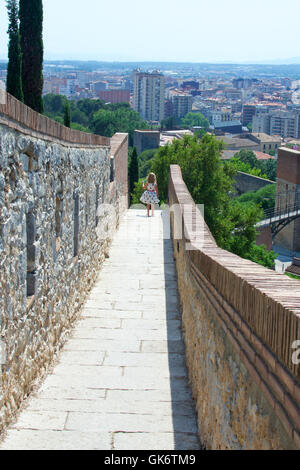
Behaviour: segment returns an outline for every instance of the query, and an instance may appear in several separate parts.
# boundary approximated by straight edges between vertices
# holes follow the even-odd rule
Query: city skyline
[[[261,2],[257,0],[253,0],[249,6],[240,7],[240,0],[228,0],[225,5],[223,0],[217,0],[212,4],[200,4],[195,0],[187,0],[184,9],[178,0],[152,1],[150,10],[143,2],[129,0],[125,4],[116,0],[113,12],[109,5],[101,5],[95,0],[86,0],[84,9],[78,0],[59,2],[55,0],[44,0],[44,43],[46,60],[82,60],[117,61],[123,62],[136,61],[231,63],[300,63],[299,52],[297,45],[298,18],[300,11],[300,4],[294,0],[286,0],[284,7],[286,12],[290,12],[288,21],[282,21],[282,2],[278,0]],[[8,24],[5,1],[0,0],[0,59],[5,60],[7,56],[7,30]]]

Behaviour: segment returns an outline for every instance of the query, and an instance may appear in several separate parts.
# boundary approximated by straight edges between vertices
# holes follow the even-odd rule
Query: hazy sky
[[[299,24],[300,12],[300,0],[112,0],[44,0],[44,35],[45,59],[64,59],[134,61],[177,61],[181,62],[260,61],[278,59],[287,59],[300,56]],[[6,58],[7,50],[7,20],[5,0],[0,0],[0,59]]]

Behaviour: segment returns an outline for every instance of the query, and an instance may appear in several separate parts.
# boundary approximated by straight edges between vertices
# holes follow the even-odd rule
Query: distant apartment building
[[[300,138],[300,113],[296,111],[271,111],[267,113],[260,113],[253,118],[253,133],[265,133],[272,136],[277,135],[283,138]]]
[[[270,119],[270,135],[279,135],[284,138],[299,138],[299,124],[300,122],[299,117],[300,117],[298,113],[283,112],[279,112],[274,114],[271,114]]]
[[[133,109],[139,113],[141,117],[148,121],[157,122],[161,122],[164,118],[165,94],[165,79],[162,73],[156,71],[152,72],[143,72],[136,70],[133,74],[134,88]]]
[[[233,89],[226,89],[224,92],[226,98],[234,100],[241,100],[243,96],[241,90]]]
[[[243,126],[246,126],[253,121],[253,117],[255,116],[256,112],[256,105],[246,105],[246,103],[243,107],[243,111],[242,122]]]
[[[68,97],[72,97],[75,94],[76,90],[77,80],[73,79],[62,79],[54,77],[53,78],[44,80],[43,91],[44,95],[49,93],[56,94],[64,95]]]
[[[181,85],[181,88],[184,89],[199,90],[199,82],[194,80],[186,80],[188,81],[184,81]]]
[[[259,105],[255,105],[256,107],[255,115],[253,116],[252,125],[252,132],[255,133],[265,133],[270,135],[270,114],[269,114],[271,110],[270,106]]]
[[[210,124],[214,125],[216,123],[232,121],[232,114],[230,110],[218,110],[216,111],[211,111],[209,118]]]
[[[278,150],[278,149],[281,145],[281,137],[279,136],[273,135],[271,136],[264,133],[253,133],[249,135],[249,139],[253,140],[255,142],[259,143],[260,147],[260,151],[264,153],[269,153],[270,151],[274,151],[276,155]]]
[[[166,118],[170,117],[174,115],[174,111],[173,104],[171,100],[167,99],[166,101],[165,99],[165,107],[164,112],[165,118]]]
[[[186,114],[187,114],[192,111],[193,98],[192,95],[188,94],[179,94],[176,93],[171,96],[171,100],[173,105],[173,114],[175,117],[180,119],[186,116]]]
[[[257,79],[253,79],[237,78],[239,79],[234,79],[232,83],[233,87],[237,89],[246,89],[250,88],[253,84],[258,82],[258,80]]]
[[[111,103],[125,103],[125,102],[129,103],[130,101],[130,91],[128,90],[123,90],[114,89],[110,90],[99,90],[97,94],[100,100]]]
[[[77,78],[79,87],[81,88],[85,88],[87,85],[87,84],[89,81],[88,73],[84,71],[78,71],[77,74]]]

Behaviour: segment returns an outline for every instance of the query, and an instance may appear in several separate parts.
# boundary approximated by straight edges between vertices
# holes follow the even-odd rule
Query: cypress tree
[[[9,60],[7,70],[7,77],[6,88],[8,93],[9,93],[22,102],[24,99],[22,88],[22,59],[20,41],[20,35],[18,21],[18,9],[17,0],[6,0],[9,21],[8,36],[9,34],[8,57]]]
[[[136,147],[134,147],[132,152],[129,169],[129,191],[130,195],[133,192],[134,188],[134,182],[138,182],[139,176],[138,156]]]
[[[20,20],[20,30],[22,57],[22,79],[24,98],[24,103],[39,113],[43,113],[43,101],[42,97],[43,85],[43,7],[42,0],[20,0],[19,14]]]
[[[70,108],[69,102],[67,101],[64,106],[64,125],[69,128],[71,127],[71,123]]]

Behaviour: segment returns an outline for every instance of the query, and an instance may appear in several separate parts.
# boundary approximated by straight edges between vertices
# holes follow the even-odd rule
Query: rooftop
[[[256,138],[260,140],[262,142],[270,142],[279,141],[281,144],[281,137],[277,135],[273,135],[271,136],[267,134],[263,133],[252,133],[251,135]]]

